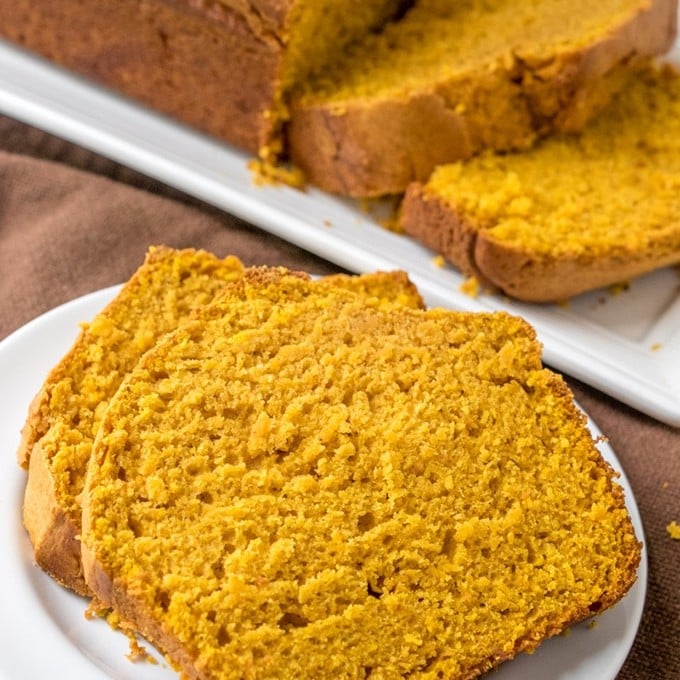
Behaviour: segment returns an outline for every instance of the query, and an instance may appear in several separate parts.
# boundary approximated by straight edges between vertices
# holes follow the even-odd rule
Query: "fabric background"
[[[97,289],[124,281],[139,266],[149,245],[164,243],[174,247],[201,247],[220,255],[235,254],[247,264],[283,265],[321,274],[339,271],[334,265],[142,175],[81,148],[0,115],[0,340],[34,317],[59,304]],[[619,676],[620,680],[668,680],[680,678],[680,541],[671,539],[665,527],[673,520],[680,522],[680,431],[659,423],[566,376],[578,400],[607,437],[622,464],[633,489],[643,519],[649,563],[648,594],[643,619],[633,648]],[[14,457],[15,451],[1,451],[0,455]],[[0,376],[0,389],[8,389]]]

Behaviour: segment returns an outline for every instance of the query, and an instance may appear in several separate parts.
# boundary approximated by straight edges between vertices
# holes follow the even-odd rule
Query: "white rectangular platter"
[[[459,290],[464,278],[451,268],[436,266],[433,253],[407,238],[385,230],[371,214],[354,203],[313,190],[303,192],[287,187],[255,186],[243,154],[61,70],[0,41],[0,112],[69,140],[180,189],[356,273],[378,270],[402,269],[408,272],[430,306],[476,311],[503,310],[525,317],[535,328],[544,347],[544,361],[553,368],[574,377],[659,420],[680,427],[680,271],[671,267],[631,282],[629,288],[617,294],[604,289],[580,296],[565,305],[534,305],[517,303],[496,295],[482,294],[473,298]],[[676,45],[671,58],[680,63],[680,46]]]

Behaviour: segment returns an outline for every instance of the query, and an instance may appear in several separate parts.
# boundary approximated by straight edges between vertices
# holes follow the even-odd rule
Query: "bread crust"
[[[111,579],[98,564],[90,550],[83,543],[81,557],[85,577],[95,595],[96,604],[104,608],[114,610],[120,619],[120,626],[125,630],[140,634],[158,649],[182,671],[182,677],[188,680],[197,680],[201,677],[191,662],[191,654],[179,644],[175,637],[167,634],[160,623],[156,622],[139,601],[128,596],[125,588]],[[83,509],[84,528],[89,521],[88,505],[85,501]]]
[[[0,35],[80,75],[91,79],[212,136],[251,152],[256,152],[272,135],[272,122],[267,112],[271,106],[279,75],[282,47],[273,32],[291,2],[244,3],[189,0],[142,2],[138,0],[119,0],[114,3],[36,0],[0,1]],[[271,15],[258,13],[250,5],[270,6]],[[248,14],[237,12],[235,8],[251,8]]]
[[[80,552],[79,530],[58,501],[54,486],[54,479],[50,471],[43,451],[39,444],[34,447],[30,457],[29,470],[23,508],[23,522],[34,548],[34,558],[38,565],[59,583],[84,596],[90,595],[90,591],[84,579],[79,558]]]
[[[451,207],[438,196],[426,193],[424,184],[415,181],[408,187],[401,205],[400,224],[407,234],[442,256],[461,270],[464,274],[476,277],[482,284],[493,285],[477,267],[475,255],[475,250],[478,232]]]
[[[549,258],[509,246],[495,240],[489,232],[476,229],[452,206],[437,195],[429,194],[422,183],[413,183],[406,192],[402,206],[401,224],[405,232],[441,255],[467,275],[475,277],[485,286],[517,299],[529,302],[551,302],[562,301],[586,291],[621,282],[659,268],[680,262],[677,244],[658,243],[644,251],[613,252],[596,258],[586,255]]]
[[[35,395],[30,404],[26,420],[21,430],[21,437],[16,455],[19,466],[28,471],[31,453],[32,449],[36,442],[44,432],[47,427],[41,414],[42,407],[45,397],[43,389]]]
[[[537,63],[528,56],[516,55],[513,64],[498,64],[493,72],[477,73],[398,99],[345,101],[335,105],[294,102],[288,132],[290,154],[295,164],[301,168],[310,182],[329,192],[360,197],[403,192],[411,181],[425,181],[436,165],[469,157],[484,148],[507,150],[526,147],[535,136],[563,130],[579,130],[591,116],[599,111],[619,85],[621,67],[668,50],[675,36],[677,16],[676,0],[650,0],[649,4],[613,31],[581,50],[558,54],[549,62]],[[456,104],[467,100],[475,104],[463,109]],[[487,111],[495,112],[490,120]]]
[[[632,251],[616,253],[595,258],[587,256],[549,258],[540,258],[516,248],[511,248],[494,240],[482,232],[476,240],[475,255],[476,266],[485,279],[509,296],[529,302],[549,302],[562,301],[588,291],[626,281],[654,270],[680,262],[680,254],[675,247],[671,252],[661,247],[650,248],[649,252]]]

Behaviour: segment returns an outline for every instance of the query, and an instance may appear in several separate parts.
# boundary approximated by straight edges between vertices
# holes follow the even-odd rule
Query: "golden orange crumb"
[[[445,258],[441,254],[436,256],[431,260],[433,265],[437,267],[442,268],[445,266],[446,262]]]
[[[674,519],[666,527],[667,531],[671,538],[676,540],[680,540],[680,526]]]
[[[90,618],[97,616],[105,619],[109,626],[114,630],[122,632],[128,639],[129,647],[129,651],[126,658],[132,662],[139,662],[146,661],[153,664],[157,664],[157,660],[148,652],[144,646],[140,644],[133,629],[122,621],[119,614],[114,611],[104,609],[102,603],[91,603],[86,612],[86,617]]]
[[[280,185],[286,185],[298,189],[304,189],[306,185],[306,180],[302,171],[298,168],[279,165],[257,159],[254,159],[248,162],[248,168],[251,172],[254,185],[259,187],[263,186]]]
[[[126,632],[129,642],[129,653],[125,656],[128,660],[134,663],[147,662],[153,665],[157,665],[157,661],[137,639],[134,634]]]
[[[668,481],[664,481],[662,484],[662,489],[664,489],[668,488],[669,484],[669,482]]]
[[[588,624],[588,629],[592,629],[596,628],[598,624],[597,619],[592,619]]]
[[[106,618],[109,612],[109,610],[100,602],[95,598],[93,598],[88,605],[84,613],[84,615],[87,620],[91,620],[95,618]]]
[[[627,281],[618,282],[613,284],[609,286],[609,292],[615,296],[620,294],[626,291],[630,288],[630,283]]]
[[[403,229],[397,215],[396,214],[392,214],[387,217],[376,219],[377,223],[386,230],[399,234],[403,233]]]
[[[464,282],[460,284],[459,289],[460,291],[469,296],[475,298],[479,295],[480,289],[480,284],[478,280],[473,276],[467,278]]]
[[[660,343],[653,343],[650,348],[653,351],[658,351],[660,348],[661,350],[662,344]]]

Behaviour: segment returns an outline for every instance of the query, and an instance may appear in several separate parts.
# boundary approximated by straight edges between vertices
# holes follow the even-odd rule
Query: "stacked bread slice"
[[[634,582],[641,550],[613,472],[601,457],[563,379],[544,368],[534,332],[523,320],[504,314],[476,314],[424,309],[414,287],[402,273],[317,279],[278,268],[243,269],[233,261],[212,260],[229,278],[164,333],[154,328],[134,366],[123,367],[116,357],[136,335],[120,335],[106,312],[91,323],[119,340],[75,345],[105,366],[118,366],[115,392],[99,395],[101,406],[89,434],[87,460],[78,460],[78,475],[87,468],[80,495],[83,576],[88,591],[130,628],[154,643],[186,678],[474,677],[620,600]],[[89,381],[60,400],[51,377],[45,388],[54,398],[40,399],[42,419],[74,422],[75,406],[90,396]],[[155,290],[163,300],[176,300],[189,272]],[[205,262],[206,254],[163,251],[162,263],[185,257]],[[124,287],[118,305],[135,303]],[[142,315],[133,317],[138,328],[148,331]],[[67,445],[77,438],[62,426]]]

